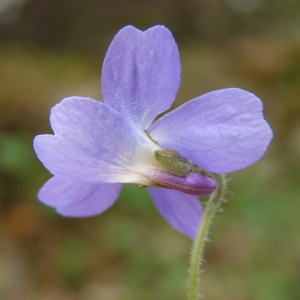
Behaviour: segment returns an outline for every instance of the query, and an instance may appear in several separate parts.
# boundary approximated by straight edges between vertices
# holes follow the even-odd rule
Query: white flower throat
[[[136,170],[138,174],[140,174],[139,180],[134,182],[139,187],[159,187],[175,189],[191,195],[204,195],[209,194],[214,190],[215,186],[214,180],[210,178],[208,173],[201,168],[182,156],[176,151],[171,149],[161,148],[156,141],[155,142],[146,130],[145,131],[148,140],[147,145],[143,144],[139,149],[136,162]],[[149,144],[149,140],[152,142]]]

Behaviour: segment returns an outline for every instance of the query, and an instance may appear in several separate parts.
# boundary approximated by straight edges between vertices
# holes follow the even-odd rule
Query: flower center
[[[147,131],[145,131],[146,137],[142,138],[140,146],[135,156],[135,165],[133,170],[138,175],[137,180],[131,181],[136,183],[138,187],[157,187],[168,188],[178,190],[191,195],[207,195],[212,193],[216,186],[215,182],[206,171],[193,163],[175,151],[170,149],[161,148],[156,141],[153,140]]]
[[[157,169],[148,170],[148,178],[152,177],[155,182],[165,187],[174,189],[193,195],[206,195],[212,193],[216,186],[214,180],[207,176],[208,174],[202,169],[175,151],[170,149],[162,148],[154,151],[154,156],[156,160],[163,168],[163,170]]]

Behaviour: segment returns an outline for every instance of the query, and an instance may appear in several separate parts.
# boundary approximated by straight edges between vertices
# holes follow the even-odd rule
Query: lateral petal
[[[262,112],[263,108],[261,100],[254,95],[241,89],[232,88],[215,91],[205,94],[188,102],[154,122],[150,127],[149,131],[153,139],[157,141],[163,147],[175,150],[206,170],[211,172],[220,173],[227,173],[244,168],[259,160],[265,152],[273,136],[272,131],[267,122],[264,120]]]
[[[45,183],[38,193],[38,197],[40,201],[47,205],[55,208],[60,215],[71,217],[86,217],[100,214],[106,210],[115,202],[119,195],[120,191],[122,185],[118,183],[114,184],[91,184],[84,182],[77,182],[66,180],[57,177],[53,177]]]
[[[34,147],[37,155],[44,165],[52,174],[65,179],[70,179],[95,183],[134,182],[137,183],[144,181],[144,177],[131,170],[136,164],[137,151],[142,152],[146,152],[151,141],[147,143],[142,134],[129,124],[117,111],[103,103],[88,98],[72,97],[65,99],[52,109],[50,119],[55,135],[41,135],[36,137],[34,141]]]

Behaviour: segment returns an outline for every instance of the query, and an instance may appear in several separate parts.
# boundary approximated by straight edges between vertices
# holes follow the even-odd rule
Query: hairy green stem
[[[195,239],[193,245],[190,260],[190,265],[188,281],[188,300],[199,300],[200,296],[199,288],[200,282],[200,270],[204,249],[204,247],[210,225],[213,218],[215,214],[218,210],[220,206],[223,199],[224,194],[226,187],[226,183],[225,176],[221,174],[214,174],[214,179],[216,182],[217,186],[214,192],[210,196],[208,201],[205,207],[204,213]]]

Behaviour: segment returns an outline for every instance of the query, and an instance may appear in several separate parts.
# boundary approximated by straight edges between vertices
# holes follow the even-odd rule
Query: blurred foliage
[[[99,80],[101,64],[107,47],[116,32],[127,23],[143,29],[158,23],[169,27],[178,43],[182,61],[182,84],[175,105],[214,89],[237,86],[251,91],[263,99],[266,117],[274,131],[274,139],[265,157],[255,165],[231,175],[230,189],[223,207],[225,212],[217,215],[206,251],[201,290],[207,299],[240,300],[300,300],[300,249],[299,220],[300,206],[299,195],[300,167],[300,34],[300,2],[296,0],[201,0],[147,0],[60,1],[16,0],[1,0],[0,5],[0,298],[6,300],[63,299],[103,299],[144,300],[151,299],[170,300],[185,299],[185,287],[190,241],[169,227],[156,211],[146,191],[129,185],[124,187],[120,198],[112,209],[99,216],[86,219],[64,219],[35,199],[39,188],[50,176],[33,154],[32,139],[37,134],[50,132],[48,117],[50,108],[64,97],[78,95],[101,99]]]

